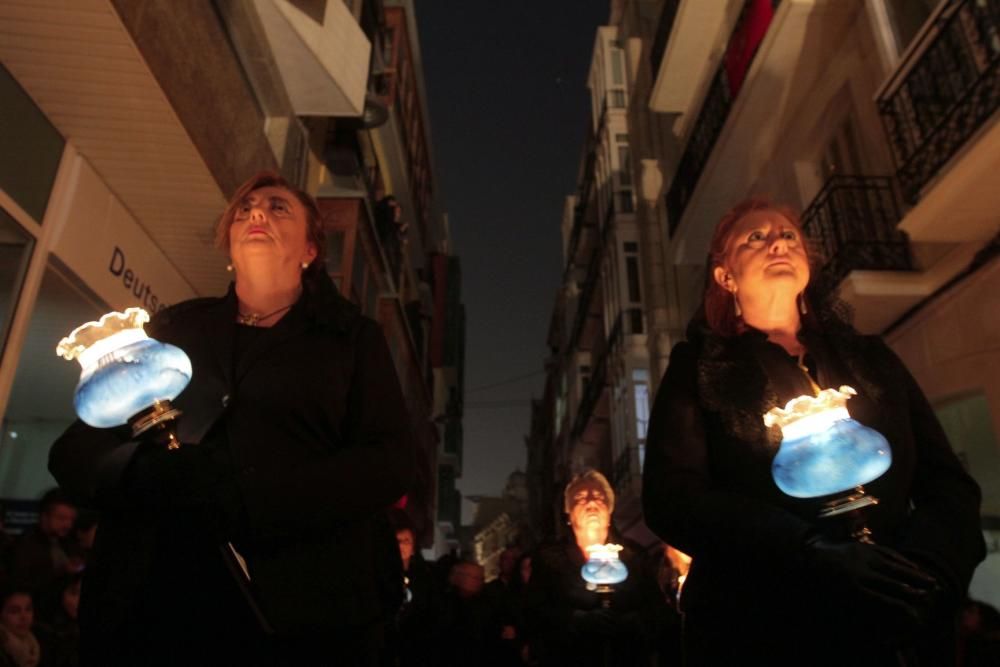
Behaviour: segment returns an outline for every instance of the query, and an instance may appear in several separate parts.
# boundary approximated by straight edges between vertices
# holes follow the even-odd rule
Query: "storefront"
[[[0,336],[3,345],[0,372],[0,498],[7,500],[34,500],[55,483],[46,469],[50,444],[74,418],[72,397],[81,368],[56,356],[57,342],[78,325],[113,309],[139,305],[152,313],[172,303],[195,296],[199,293],[181,273],[83,154],[59,132],[6,69],[0,68],[0,143],[5,157],[0,166]],[[206,233],[211,229],[211,216],[205,216]],[[221,272],[224,257],[216,259]]]

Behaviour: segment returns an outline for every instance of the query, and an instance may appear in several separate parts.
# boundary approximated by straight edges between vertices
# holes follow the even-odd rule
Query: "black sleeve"
[[[981,494],[978,485],[964,469],[954,452],[940,423],[918,384],[902,362],[888,346],[878,340],[876,344],[886,364],[902,382],[907,401],[915,449],[916,465],[910,496],[912,508],[900,550],[933,569],[954,595],[964,596],[976,566],[985,556],[985,547],[979,517]]]
[[[105,507],[121,500],[119,492],[123,475],[138,445],[131,437],[131,428],[127,425],[111,428],[94,428],[77,419],[50,447],[48,466],[51,473],[60,486],[82,501],[96,502],[99,507]],[[188,306],[191,302],[184,302],[160,312],[144,327],[150,337],[159,339],[174,313],[180,309]]]
[[[122,477],[138,445],[136,441],[129,440],[130,430],[128,426],[109,429],[97,429],[77,420],[52,445],[49,455],[49,470],[60,486],[82,502],[96,502],[99,507],[106,507],[117,500]]]
[[[643,481],[643,506],[646,523],[662,540],[694,557],[731,555],[737,550],[756,565],[780,570],[797,559],[810,528],[809,524],[798,517],[772,504],[719,487],[711,474],[703,413],[698,401],[696,351],[690,343],[679,343],[672,351],[669,365],[657,392],[649,426]]]
[[[322,459],[288,469],[279,475],[270,471],[256,475],[245,491],[254,495],[254,505],[267,511],[255,512],[252,519],[255,531],[262,538],[294,534],[304,526],[309,527],[328,522],[367,517],[389,506],[409,490],[415,471],[415,445],[410,419],[388,347],[379,325],[370,320],[364,320],[356,340],[356,362],[348,393],[346,443]]]

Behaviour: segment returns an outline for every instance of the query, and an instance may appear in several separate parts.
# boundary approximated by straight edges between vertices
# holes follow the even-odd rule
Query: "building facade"
[[[183,299],[224,294],[228,281],[225,254],[213,248],[214,224],[237,185],[260,169],[272,169],[319,198],[328,238],[328,270],[340,289],[383,326],[408,403],[420,449],[418,481],[405,500],[427,548],[437,535],[437,463],[442,429],[434,420],[434,383],[427,332],[449,313],[434,309],[425,267],[432,253],[449,253],[445,215],[433,183],[429,130],[422,89],[385,88],[385,57],[396,58],[412,84],[421,77],[411,3],[359,0],[310,6],[279,0],[185,3],[85,0],[56,8],[17,0],[0,0],[0,144],[5,159],[0,167],[0,232],[4,237],[0,287],[0,340],[3,344],[0,374],[0,498],[31,502],[53,483],[46,466],[49,445],[74,417],[71,398],[80,369],[54,356],[54,344],[76,326],[106,312],[139,305],[152,312]],[[384,149],[403,119],[421,136],[418,150]],[[410,44],[406,62],[398,42]]]
[[[631,215],[638,243],[650,396],[702,295],[709,238],[717,221],[730,206],[751,195],[762,195],[802,210],[804,228],[821,260],[818,278],[851,306],[858,330],[882,335],[910,368],[940,417],[957,451],[983,489],[983,528],[992,552],[974,578],[972,596],[1000,604],[1000,504],[1000,373],[997,262],[1000,192],[990,186],[1000,165],[999,6],[974,0],[749,0],[733,3],[686,0],[612,0],[607,28],[626,57],[627,119],[631,180],[636,185],[635,210]],[[581,414],[565,359],[573,341],[555,315],[550,335],[552,374],[533,418],[530,459],[551,447],[554,475],[560,479],[561,451],[572,451],[572,442],[561,442],[560,420],[566,412]],[[571,320],[579,310],[570,284],[553,311]],[[607,474],[614,449],[595,457]],[[552,494],[533,482],[533,496]]]
[[[642,282],[643,261],[636,210],[629,127],[629,87],[624,50],[620,46],[617,26],[601,26],[597,31],[588,79],[591,103],[590,133],[583,149],[577,192],[566,199],[562,224],[564,264],[563,280],[550,326],[546,389],[542,399],[533,404],[532,431],[528,438],[528,475],[533,489],[532,512],[544,535],[561,531],[562,489],[572,476],[589,467],[601,470],[616,487],[616,524],[623,533],[645,543],[651,539],[641,522],[639,487],[650,401],[647,307],[650,298]]]

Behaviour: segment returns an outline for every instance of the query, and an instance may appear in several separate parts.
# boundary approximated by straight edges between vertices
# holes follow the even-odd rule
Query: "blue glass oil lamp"
[[[821,519],[853,512],[852,537],[870,543],[870,532],[860,519],[859,509],[878,503],[878,499],[866,493],[863,485],[876,479],[888,470],[892,460],[890,446],[883,435],[851,418],[846,408],[846,401],[858,393],[850,386],[842,386],[838,389],[824,389],[815,396],[800,396],[788,402],[784,408],[774,408],[764,415],[765,426],[780,426],[783,440],[772,464],[772,476],[777,486],[786,494],[799,498],[838,497],[826,503],[820,513]]]
[[[131,424],[134,438],[155,427],[163,430],[168,448],[174,449],[179,446],[173,427],[173,420],[181,413],[169,403],[184,390],[192,376],[191,361],[181,349],[148,337],[142,326],[149,321],[149,314],[141,308],[129,308],[124,311],[105,314],[96,322],[89,322],[78,327],[59,343],[56,353],[68,360],[76,359],[82,367],[81,377],[74,394],[74,406],[78,416],[86,423],[97,428],[106,428]]]
[[[581,569],[581,576],[587,584],[587,588],[605,596],[602,600],[603,606],[609,606],[610,600],[608,596],[613,590],[613,586],[626,580],[628,576],[628,570],[624,562],[620,561],[619,554],[623,547],[615,544],[589,545],[586,549],[588,559]]]

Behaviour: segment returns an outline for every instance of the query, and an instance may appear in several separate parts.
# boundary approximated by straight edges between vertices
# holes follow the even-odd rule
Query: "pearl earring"
[[[736,317],[738,318],[742,317],[742,310],[735,292],[733,293],[734,307],[734,312]]]
[[[803,315],[807,314],[808,312],[805,295],[801,293],[798,298],[798,302],[800,313]]]
[[[306,270],[308,268],[309,264],[306,262],[302,262],[301,265],[302,270]]]
[[[226,265],[226,268],[227,272],[232,272],[234,268],[232,264],[230,263]]]

